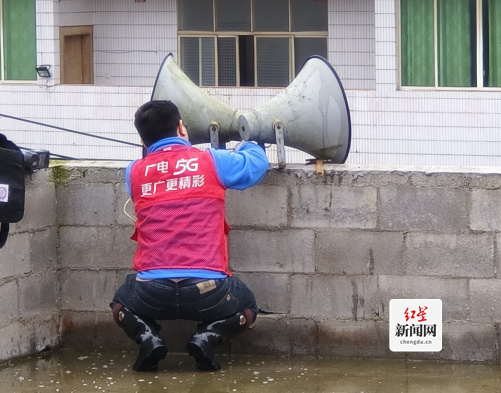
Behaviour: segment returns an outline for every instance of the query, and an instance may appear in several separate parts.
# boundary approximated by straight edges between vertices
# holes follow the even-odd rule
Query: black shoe
[[[145,340],[140,344],[140,348],[135,362],[132,368],[135,371],[149,371],[157,369],[159,361],[165,358],[168,350],[163,340],[158,338],[154,336],[150,336],[150,338]]]
[[[220,337],[216,332],[206,332],[194,334],[186,346],[187,351],[189,355],[195,358],[197,369],[204,371],[216,371],[221,369],[221,366],[215,359],[214,349],[220,339]]]
[[[209,323],[204,323],[199,325],[196,332],[192,335],[186,346],[187,351],[189,355],[195,358],[197,368],[201,370],[210,371],[216,371],[221,369],[221,365],[215,360],[215,346],[231,339],[246,329],[252,321],[246,316],[247,309],[244,312],[238,313],[231,317],[223,320],[216,321]],[[252,318],[250,311],[247,314]]]
[[[148,371],[156,369],[160,360],[164,359],[168,351],[165,341],[159,335],[160,326],[153,320],[141,318],[122,305],[117,303],[113,307],[113,316],[116,323],[123,329],[126,334],[140,346],[136,360],[132,368],[136,371]]]

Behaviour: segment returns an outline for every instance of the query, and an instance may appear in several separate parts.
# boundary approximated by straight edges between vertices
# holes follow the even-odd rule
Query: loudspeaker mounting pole
[[[283,125],[281,121],[276,118],[273,122],[272,126],[275,133],[277,150],[278,161],[278,165],[279,169],[283,169],[286,167],[285,148],[283,129]]]
[[[211,120],[209,127],[210,139],[212,148],[217,149],[221,148],[220,144],[219,143],[219,136],[220,126],[218,122],[212,121]]]

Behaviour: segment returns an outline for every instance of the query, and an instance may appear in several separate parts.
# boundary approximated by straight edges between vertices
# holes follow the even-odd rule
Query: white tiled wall
[[[113,0],[109,1],[96,1],[94,36],[95,66],[95,83],[109,85],[132,85],[153,86],[159,66],[166,55],[177,50],[177,42],[176,1],[150,0],[143,3],[136,3],[132,1]]]
[[[375,89],[375,63],[374,59],[375,47],[375,27],[374,0],[330,0],[328,16],[329,25],[328,40],[328,59],[342,80],[345,89]]]
[[[0,113],[74,130],[135,143],[139,141],[131,121],[136,108],[149,99],[157,72],[164,57],[170,52],[177,54],[176,21],[176,0],[147,0],[143,4],[130,0],[37,0],[38,62],[53,65],[54,77],[51,82],[40,81],[36,84],[0,84]],[[347,164],[405,165],[459,165],[464,166],[501,165],[501,134],[499,130],[501,115],[501,91],[400,91],[397,84],[398,68],[396,22],[396,0],[329,0],[328,57],[342,81],[349,103],[352,122],[352,147]],[[108,159],[132,159],[140,156],[140,149],[59,130],[0,117],[0,130],[20,145],[31,148],[47,149],[54,153],[74,157]],[[89,24],[94,25],[95,86],[59,86],[59,26]],[[281,90],[275,89],[213,89],[205,89],[213,97],[243,112],[261,106]],[[287,159],[303,162],[306,157],[300,154]]]

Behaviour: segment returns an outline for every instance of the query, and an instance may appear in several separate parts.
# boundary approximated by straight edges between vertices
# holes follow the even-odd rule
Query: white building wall
[[[329,26],[328,39],[328,59],[343,82],[343,88],[348,89],[375,89],[375,23],[374,0],[330,0],[328,15]]]
[[[0,113],[10,116],[63,128],[133,143],[140,143],[132,123],[134,113],[138,106],[149,100],[158,69],[164,57],[171,52],[176,56],[177,50],[176,1],[150,0],[144,3],[118,0],[37,0],[37,64],[50,64],[53,77],[49,80],[39,79],[38,83],[0,84]],[[55,154],[77,158],[120,159],[128,160],[139,157],[142,152],[139,148],[8,118],[0,117],[0,131],[23,147],[48,150]],[[93,25],[93,37],[95,85],[60,85],[59,26]]]
[[[350,162],[364,164],[472,166],[492,166],[501,165],[501,134],[499,130],[499,122],[501,118],[501,91],[463,91],[459,90],[443,91],[403,91],[397,88],[398,70],[396,23],[396,0],[379,0],[375,2],[376,76],[376,90],[367,103],[363,98],[364,105],[359,107],[367,114],[355,115],[357,122],[354,131],[355,136],[350,158]],[[348,91],[349,102],[358,106],[362,99],[361,92]]]
[[[43,86],[30,86],[2,85],[0,96],[0,113],[27,120],[51,125],[62,128],[138,144],[139,140],[132,123],[135,110],[139,106],[150,99],[151,89],[142,87],[64,86],[59,85],[47,88]],[[0,131],[20,146],[35,149],[44,149],[56,154],[76,158],[119,159],[129,160],[140,156],[141,148],[121,144],[35,124],[4,117],[0,117]]]
[[[176,56],[177,50],[177,1],[149,0],[143,3],[136,3],[132,1],[114,0],[100,1],[96,0],[94,34],[94,42],[95,84],[118,85],[153,86],[160,65],[165,56],[171,52]]]
[[[466,166],[501,165],[501,138],[499,130],[501,115],[501,91],[400,91],[397,86],[396,0],[329,0],[329,41],[328,55],[345,88],[352,118],[352,146],[347,164],[405,165],[455,165]],[[40,63],[53,64],[55,77],[51,82],[40,81],[36,84],[0,84],[0,113],[80,131],[135,143],[139,140],[131,122],[136,108],[150,98],[154,81],[162,60],[170,52],[177,54],[175,0],[148,0],[144,3],[119,0],[38,0],[37,30],[40,34],[38,57]],[[54,153],[78,158],[131,159],[140,156],[140,149],[0,117],[0,131],[19,144],[31,148],[47,149]],[[58,25],[94,24],[95,74],[96,86],[59,86],[59,56]],[[213,97],[242,111],[258,107],[278,93],[279,89],[212,89],[207,90]],[[303,155],[295,161],[303,162]]]

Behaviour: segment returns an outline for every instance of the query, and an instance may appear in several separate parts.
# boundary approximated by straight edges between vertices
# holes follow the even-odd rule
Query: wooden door
[[[92,43],[93,37],[92,30],[92,26],[69,26],[60,28],[61,84],[93,84],[93,47]]]

